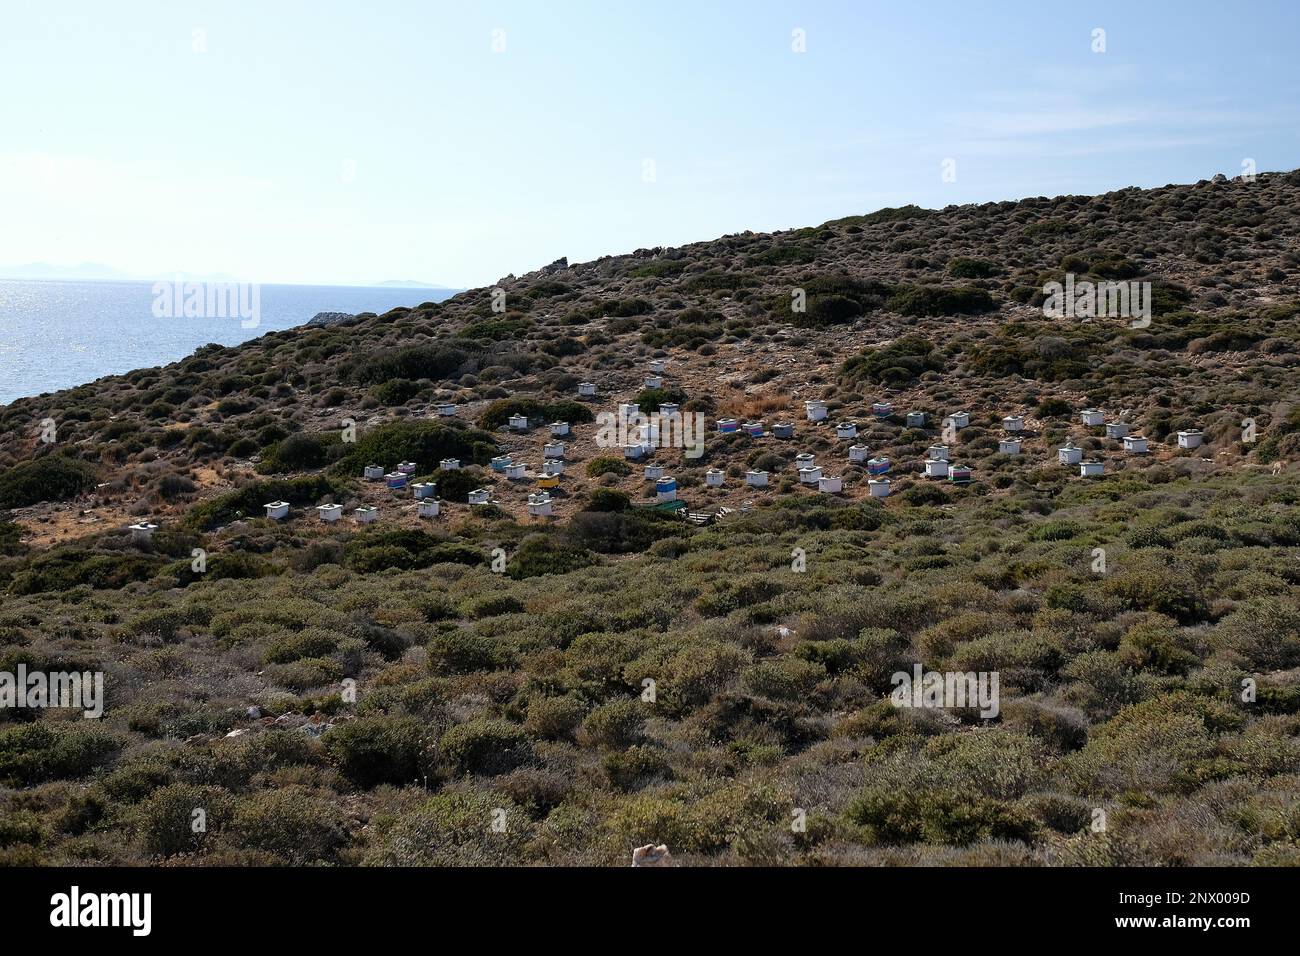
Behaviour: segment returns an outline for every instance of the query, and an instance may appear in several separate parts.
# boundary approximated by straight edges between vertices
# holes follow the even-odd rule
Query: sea
[[[205,344],[235,345],[268,333],[304,324],[320,312],[383,313],[397,306],[412,306],[453,296],[457,290],[392,286],[388,287],[277,285],[243,286],[222,298],[231,308],[185,308],[185,290],[170,282],[157,289],[151,281],[0,280],[0,405],[93,381],[100,377],[178,361]],[[205,289],[217,283],[199,284]]]

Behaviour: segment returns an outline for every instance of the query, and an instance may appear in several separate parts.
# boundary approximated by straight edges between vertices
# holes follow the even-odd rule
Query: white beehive
[[[868,483],[870,496],[875,497],[887,497],[890,489],[890,480],[886,478],[881,479],[871,479]]]
[[[946,445],[933,445],[927,451],[927,457],[932,460],[948,460],[949,451]]]
[[[1148,451],[1148,440],[1143,436],[1126,436],[1123,441],[1125,451],[1136,454],[1146,454]]]
[[[817,400],[805,402],[805,409],[808,420],[813,422],[824,421],[827,417],[827,406],[824,401]]]
[[[566,422],[555,422],[550,424],[550,432],[553,437],[562,437],[566,436],[570,433],[571,429],[570,423]]]
[[[354,513],[355,520],[359,523],[366,524],[374,522],[378,518],[379,512],[379,508],[372,506],[363,506],[356,509]]]
[[[866,462],[870,456],[870,452],[867,446],[858,444],[849,447],[848,456],[850,462]]]
[[[836,425],[836,434],[838,439],[851,439],[856,437],[857,433],[857,426],[855,422],[841,422]]]
[[[823,476],[818,481],[818,490],[823,493],[838,493],[842,492],[842,477],[838,476]]]
[[[710,487],[720,487],[724,484],[725,474],[723,471],[715,469],[709,469],[706,473],[705,477],[706,485]]]
[[[381,480],[384,476],[384,471],[381,466],[372,464],[365,467],[363,473],[365,480]]]
[[[1004,430],[1011,433],[1017,433],[1023,430],[1024,423],[1022,416],[1007,416],[1002,419],[1002,425]]]
[[[290,507],[289,503],[282,501],[275,501],[264,505],[266,513],[266,517],[276,520],[280,520],[287,517]]]
[[[1058,449],[1058,460],[1061,464],[1070,465],[1079,464],[1082,460],[1082,449],[1081,449],[1070,444]]]
[[[1109,423],[1105,427],[1105,433],[1107,438],[1116,440],[1122,439],[1128,435],[1129,431],[1129,425],[1124,422],[1117,421]]]
[[[751,470],[746,473],[746,485],[756,487],[766,487],[768,484],[768,471]]]
[[[808,484],[816,484],[822,476],[822,469],[816,465],[799,469],[799,479],[801,483]]]
[[[948,477],[948,468],[949,462],[945,459],[938,459],[930,458],[925,463],[925,473],[927,477],[936,478],[944,478]]]
[[[438,499],[434,498],[428,498],[418,502],[417,508],[419,517],[437,517],[440,512],[440,503]]]
[[[469,492],[468,497],[468,503],[472,505],[487,505],[490,501],[490,489],[480,488]]]
[[[1021,441],[1018,439],[1003,439],[999,441],[999,453],[1009,455],[1019,455],[1021,448]]]
[[[326,504],[317,507],[318,513],[322,522],[331,523],[335,522],[341,519],[343,511],[343,506],[339,504]]]
[[[1193,449],[1198,447],[1202,444],[1203,434],[1198,430],[1178,431],[1177,436],[1178,447],[1186,449]]]
[[[1081,411],[1080,416],[1083,423],[1088,426],[1095,426],[1103,424],[1104,420],[1104,413],[1100,410],[1089,408]]]
[[[1090,477],[1101,476],[1104,472],[1104,462],[1095,460],[1089,460],[1080,462],[1080,475],[1083,477]]]

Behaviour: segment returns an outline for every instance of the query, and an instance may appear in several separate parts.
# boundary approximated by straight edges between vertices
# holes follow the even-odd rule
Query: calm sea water
[[[438,301],[452,293],[442,290],[389,287],[350,287],[267,285],[260,286],[260,320],[256,328],[243,328],[239,318],[155,318],[152,282],[0,280],[0,404],[93,381],[99,377],[177,361],[206,343],[233,345],[264,334],[303,324],[321,311],[382,313],[396,306],[414,306],[427,301]]]

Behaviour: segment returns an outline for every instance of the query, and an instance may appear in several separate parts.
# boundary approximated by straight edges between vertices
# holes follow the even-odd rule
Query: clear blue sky
[[[789,228],[912,201],[927,206],[1194,181],[1220,171],[1236,176],[1248,157],[1263,171],[1300,166],[1300,4],[1292,2],[924,2],[778,2],[774,0],[521,0],[517,2],[162,0],[9,3],[0,35],[0,263],[93,261],[134,273],[228,273],[250,281],[348,283],[407,278],[479,286],[567,255],[575,262],[652,245],[675,245],[736,231]],[[1106,30],[1106,53],[1091,52],[1096,27]],[[793,30],[806,30],[806,53],[792,52]],[[941,179],[946,158],[956,160],[955,182]],[[504,30],[505,51],[493,51],[493,30]]]

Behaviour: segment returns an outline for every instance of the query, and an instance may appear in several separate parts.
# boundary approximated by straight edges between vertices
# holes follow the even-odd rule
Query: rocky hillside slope
[[[1,859],[99,862],[624,863],[633,846],[664,843],[684,862],[1297,862],[1288,820],[1300,769],[1300,515],[1296,510],[1300,440],[1300,173],[925,211],[906,206],[773,235],[755,233],[547,268],[409,310],[272,334],[0,409],[0,668],[103,670],[108,704],[100,721],[32,709],[0,709]],[[663,447],[640,461],[600,441],[600,414],[670,403],[707,421],[703,456]],[[915,667],[1000,674],[998,716],[891,706],[892,674]],[[1048,317],[1044,288],[1068,282],[1150,283],[1150,317]],[[391,473],[408,461],[409,483],[436,482],[439,514],[421,517],[412,491],[362,477],[369,464]],[[646,462],[672,477],[696,524],[656,502]],[[562,476],[541,480],[554,421],[568,422]],[[971,481],[927,477],[926,461],[939,443]],[[838,487],[801,482],[795,455],[809,453]],[[1059,461],[1062,446],[1102,465],[1096,477]],[[764,424],[762,437],[716,431],[722,419]],[[489,464],[506,455],[525,469],[512,479]],[[193,807],[209,809],[210,831],[188,828]],[[867,466],[888,458],[888,497]],[[321,521],[319,506],[342,504],[343,521]],[[1143,453],[1105,423],[1148,439]],[[808,401],[826,403],[826,420],[809,421]]]

